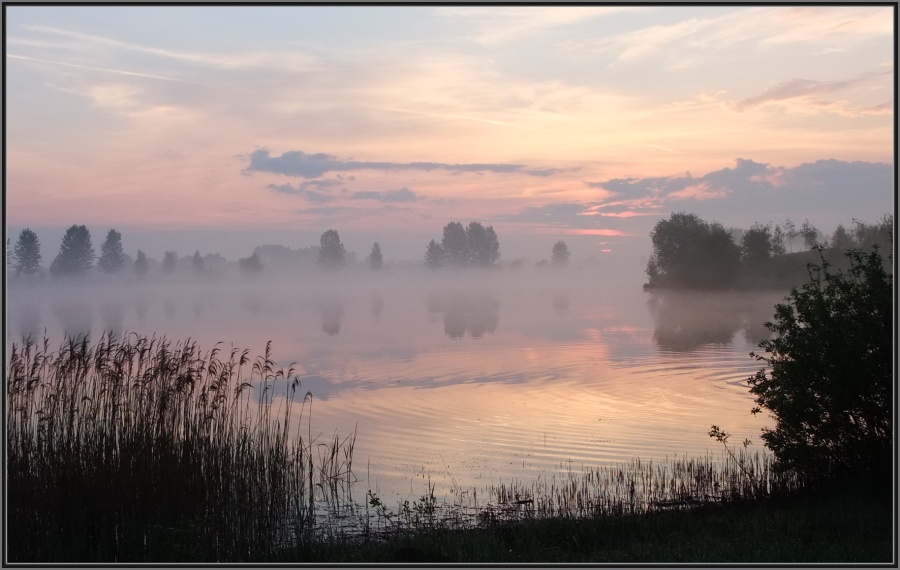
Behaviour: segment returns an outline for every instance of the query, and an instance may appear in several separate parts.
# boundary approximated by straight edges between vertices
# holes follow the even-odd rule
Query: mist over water
[[[421,496],[431,481],[437,495],[459,489],[546,477],[565,469],[621,461],[719,453],[707,434],[710,424],[720,425],[740,440],[751,438],[760,452],[759,429],[770,420],[749,414],[753,403],[744,382],[759,366],[748,354],[768,332],[763,325],[786,292],[707,293],[641,290],[640,284],[622,285],[595,269],[437,272],[413,269],[378,272],[349,268],[336,274],[304,273],[241,278],[62,283],[48,280],[31,286],[11,282],[7,295],[7,349],[28,334],[57,346],[66,335],[89,334],[92,341],[108,330],[119,337],[127,333],[163,336],[175,341],[193,338],[205,352],[220,343],[261,354],[270,339],[278,366],[292,366],[301,382],[298,401],[308,389],[314,396],[305,413],[311,414],[313,436],[358,433],[354,461],[360,498],[370,488],[385,499]]]

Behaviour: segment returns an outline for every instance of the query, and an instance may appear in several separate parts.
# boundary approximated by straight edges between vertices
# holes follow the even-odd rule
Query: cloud
[[[431,162],[398,163],[394,162],[365,162],[350,160],[342,160],[335,156],[322,153],[308,154],[301,151],[287,151],[279,157],[272,157],[267,149],[259,149],[250,154],[250,163],[246,170],[250,171],[269,172],[289,176],[307,178],[317,178],[328,172],[344,172],[358,170],[369,170],[392,171],[408,170],[425,171],[443,170],[453,173],[469,172],[474,173],[488,172],[499,173],[519,173],[534,176],[544,177],[559,173],[563,169],[529,169],[523,165],[513,164],[454,164]]]
[[[869,81],[869,80],[891,75],[892,71],[867,72],[851,79],[835,81],[816,81],[797,78],[782,82],[767,89],[759,95],[745,99],[736,103],[736,107],[739,111],[773,102],[779,102],[792,99],[808,99],[852,88]]]
[[[414,201],[418,199],[417,195],[412,191],[405,187],[400,189],[385,192],[371,191],[362,191],[354,193],[350,199],[362,199],[386,202],[403,202]]]
[[[297,196],[302,196],[311,202],[316,202],[321,203],[334,201],[334,196],[313,190],[309,187],[327,188],[341,184],[339,180],[310,180],[298,184],[296,188],[288,184],[270,184],[265,187],[281,194],[291,194]]]
[[[796,215],[790,212],[804,212],[805,217],[832,216],[838,211],[847,218],[874,219],[885,213],[877,211],[880,206],[885,211],[891,208],[894,194],[893,166],[885,163],[850,162],[831,159],[801,164],[792,168],[771,165],[747,159],[737,159],[733,168],[725,168],[696,177],[688,173],[672,177],[624,178],[589,184],[616,193],[615,200],[592,206],[591,211],[603,216],[606,208],[615,205],[613,211],[619,218],[626,212],[657,212],[662,209],[674,211],[685,209],[714,220],[733,213],[743,216],[757,216],[760,221],[771,219],[774,212]]]

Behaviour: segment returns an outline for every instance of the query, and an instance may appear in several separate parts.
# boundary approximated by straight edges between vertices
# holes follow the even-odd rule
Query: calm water
[[[528,270],[483,276],[380,275],[374,280],[346,276],[340,282],[310,277],[286,278],[273,282],[187,282],[67,289],[52,286],[8,289],[7,345],[27,333],[47,334],[56,343],[64,333],[91,330],[95,338],[104,329],[163,335],[173,340],[193,337],[205,351],[219,341],[261,354],[270,339],[278,365],[294,364],[304,391],[312,391],[312,431],[325,439],[358,431],[354,460],[357,499],[370,489],[387,501],[421,497],[430,481],[437,495],[518,480],[525,483],[570,468],[631,460],[719,454],[719,446],[706,435],[712,423],[732,432],[735,444],[749,437],[760,451],[759,429],[772,420],[748,413],[753,404],[744,380],[759,368],[749,355],[766,332],[763,325],[785,292],[744,294],[646,293],[637,285],[604,285],[603,275],[572,272],[565,278]]]

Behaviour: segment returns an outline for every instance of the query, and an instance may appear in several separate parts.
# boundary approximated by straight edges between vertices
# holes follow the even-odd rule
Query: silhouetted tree
[[[443,227],[443,236],[441,245],[444,255],[444,263],[454,268],[461,268],[467,265],[469,261],[469,252],[465,229],[461,223],[457,222],[451,222]]]
[[[199,250],[195,250],[195,253],[192,258],[192,266],[194,271],[199,274],[204,272],[204,261],[203,257],[199,254]]]
[[[552,248],[551,261],[553,265],[561,267],[568,265],[570,254],[566,242],[562,241],[557,241]]]
[[[445,253],[441,245],[436,242],[432,239],[427,246],[425,257],[425,265],[430,268],[434,269],[442,267],[444,265],[445,257]]]
[[[772,233],[771,244],[772,242],[772,254],[776,256],[786,254],[786,249],[784,243],[785,235],[784,231],[780,226],[776,224]]]
[[[262,263],[258,255],[254,252],[252,255],[246,258],[241,258],[238,262],[241,272],[246,275],[253,275],[261,273],[263,269]]]
[[[792,253],[792,245],[793,239],[799,235],[796,229],[794,222],[789,218],[784,222],[784,229],[786,237],[788,238],[789,252]]]
[[[383,258],[380,246],[378,242],[374,242],[369,258],[369,263],[371,268],[377,271],[381,269],[383,262]]]
[[[59,253],[51,264],[50,271],[54,276],[82,276],[92,268],[95,255],[89,230],[83,225],[73,225],[66,232],[62,241]]]
[[[798,235],[803,237],[805,247],[809,250],[813,249],[817,245],[818,230],[810,224],[808,220],[805,220]]]
[[[134,263],[134,269],[136,274],[140,277],[144,277],[148,273],[149,267],[149,263],[146,254],[142,250],[138,250],[136,259]]]
[[[695,288],[722,288],[731,285],[735,280],[740,261],[740,250],[724,227],[717,223],[707,223],[694,214],[673,213],[668,220],[659,220],[651,233],[654,250],[647,267],[650,287]]]
[[[177,252],[173,251],[166,251],[164,254],[164,258],[162,262],[162,271],[167,274],[171,274],[175,269],[177,262]]]
[[[886,214],[880,222],[869,224],[853,219],[854,226],[853,234],[857,247],[869,249],[876,245],[880,247],[884,250],[890,250],[893,239],[893,225],[894,219],[892,214]]]
[[[830,246],[835,249],[842,250],[846,250],[852,248],[854,244],[852,237],[843,225],[839,224],[832,235]]]
[[[772,255],[772,244],[769,226],[764,226],[756,222],[751,229],[744,232],[741,242],[741,260],[747,266],[755,270],[758,270],[766,266]]]
[[[766,408],[777,422],[774,429],[764,428],[762,437],[775,456],[777,469],[796,471],[813,479],[857,475],[868,484],[879,476],[889,479],[892,470],[894,385],[892,359],[893,276],[885,270],[881,256],[876,249],[867,254],[855,249],[846,254],[851,264],[848,272],[832,272],[823,257],[821,266],[809,266],[810,281],[800,289],[794,288],[785,303],[776,305],[775,321],[765,324],[774,337],[759,344],[766,354],[753,356],[767,365],[748,380],[756,399],[755,414]]]
[[[11,256],[13,263],[13,268],[16,275],[32,276],[39,275],[41,271],[41,266],[42,256],[40,252],[40,244],[37,235],[31,230],[27,228],[21,231]]]
[[[335,270],[344,265],[346,251],[344,246],[340,240],[339,234],[336,230],[330,229],[323,233],[320,239],[320,247],[317,262],[320,267],[330,270]]]
[[[466,249],[468,252],[468,263],[474,266],[486,267],[494,264],[500,255],[499,250],[499,241],[492,226],[485,227],[478,222],[473,221],[467,227],[465,231]]]
[[[114,229],[110,229],[104,242],[101,246],[101,255],[98,261],[98,266],[104,273],[114,273],[120,271],[124,266],[125,260],[125,256],[121,242],[121,234]]]

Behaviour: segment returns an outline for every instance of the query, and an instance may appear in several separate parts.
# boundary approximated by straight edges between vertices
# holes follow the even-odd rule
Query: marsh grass
[[[204,353],[193,340],[173,343],[164,338],[127,335],[121,341],[108,334],[92,345],[85,337],[66,338],[54,353],[45,338],[42,345],[28,338],[11,348],[7,368],[7,557],[11,562],[98,561],[244,561],[266,559],[286,544],[307,541],[316,519],[316,501],[333,499],[348,490],[352,482],[351,461],[355,435],[318,444],[308,427],[305,441],[297,428],[313,396],[304,393],[299,407],[294,401],[300,386],[291,368],[276,369],[269,342],[263,355],[251,360],[248,350],[222,351],[219,345]]]

